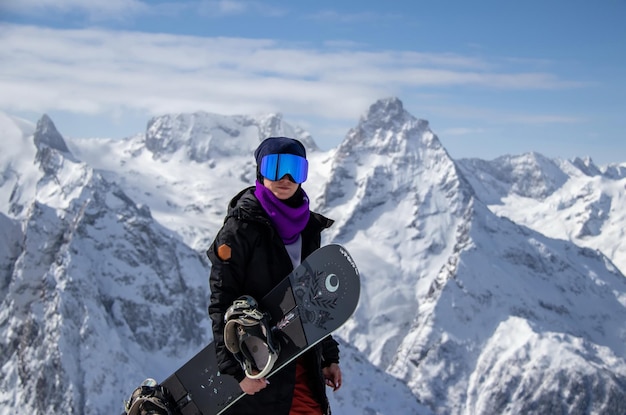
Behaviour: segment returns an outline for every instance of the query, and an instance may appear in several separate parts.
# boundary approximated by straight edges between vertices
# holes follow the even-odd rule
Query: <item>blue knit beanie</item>
[[[306,151],[304,145],[297,140],[286,137],[270,137],[263,140],[254,153],[255,158],[258,166],[260,166],[262,158],[267,155],[274,154],[291,154],[306,158]]]

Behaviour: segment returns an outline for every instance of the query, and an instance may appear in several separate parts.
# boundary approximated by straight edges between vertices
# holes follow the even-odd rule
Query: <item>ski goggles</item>
[[[296,183],[301,183],[306,182],[308,170],[308,161],[303,157],[291,154],[271,154],[265,156],[262,158],[259,170],[262,176],[272,181],[277,181],[287,175],[289,175],[290,180]]]

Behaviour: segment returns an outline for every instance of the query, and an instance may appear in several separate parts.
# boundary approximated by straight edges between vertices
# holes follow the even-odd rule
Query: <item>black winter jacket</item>
[[[245,376],[241,367],[224,345],[223,334],[225,312],[235,299],[242,295],[250,295],[256,299],[261,299],[276,285],[293,270],[292,262],[282,240],[274,229],[267,214],[254,195],[254,186],[242,191],[230,201],[224,224],[207,252],[212,265],[210,277],[211,297],[209,312],[211,318],[219,368],[220,372],[232,375],[240,382]],[[289,414],[295,382],[295,362],[272,376],[271,384],[254,395],[245,395],[227,414]],[[315,374],[309,385],[325,414],[330,413],[322,372],[322,368],[339,362],[338,344],[329,336],[304,355],[307,372]],[[302,234],[302,259],[321,246],[321,231],[332,225],[333,221],[312,211],[309,220]],[[230,259],[222,260],[218,254],[218,248],[225,245],[230,248]]]

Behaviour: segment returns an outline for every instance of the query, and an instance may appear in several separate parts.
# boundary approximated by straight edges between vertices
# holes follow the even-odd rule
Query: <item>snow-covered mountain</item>
[[[354,318],[336,333],[342,345],[343,388],[331,396],[334,412],[346,414],[476,414],[563,413],[626,414],[626,280],[619,270],[620,249],[608,253],[604,248],[622,243],[617,230],[624,221],[618,208],[624,195],[624,166],[594,167],[589,161],[557,162],[533,154],[492,162],[451,159],[427,123],[407,113],[397,98],[376,101],[336,149],[322,153],[307,133],[286,123],[278,113],[255,117],[200,113],[171,115],[150,119],[146,132],[123,140],[62,138],[47,116],[35,126],[0,113],[0,234],[0,261],[2,377],[0,384],[0,413],[118,413],[127,394],[146,376],[164,378],[211,338],[206,311],[208,266],[202,255],[221,224],[229,198],[255,180],[253,150],[266,135],[289,135],[304,141],[310,158],[310,178],[304,186],[317,210],[337,220],[323,241],[345,244],[356,260],[362,275],[362,297]],[[579,240],[548,232],[544,227],[571,229],[584,222],[588,233]],[[516,218],[516,198],[527,203]]]
[[[626,272],[626,172],[626,163],[599,167],[590,159],[552,160],[534,152],[518,156],[504,156],[491,161],[471,159],[457,161],[459,166],[474,188],[478,196],[495,213],[536,230],[550,237],[569,240],[578,245],[600,250],[611,259],[622,272]]]
[[[208,295],[205,282],[186,276],[206,274],[207,266],[199,254],[182,242],[178,236],[155,221],[147,206],[138,205],[115,183],[108,181],[92,168],[78,160],[71,154],[49,118],[42,117],[32,137],[16,134],[2,139],[34,159],[16,159],[3,146],[1,159],[3,208],[0,218],[4,238],[0,251],[2,277],[1,348],[0,413],[65,413],[88,414],[111,413],[121,400],[121,387],[130,388],[145,369],[164,370],[161,363],[195,351],[205,343],[208,326],[205,315]]]
[[[568,408],[567,413],[591,411],[595,413],[621,413],[619,403],[624,397],[624,342],[626,334],[626,279],[602,254],[550,238],[495,215],[483,204],[428,126],[405,112],[398,100],[376,102],[357,127],[350,131],[336,153],[328,183],[321,196],[321,210],[339,218],[334,237],[347,244],[364,272],[364,290],[356,318],[340,334],[366,354],[371,361],[406,382],[420,401],[438,413],[553,413],[556,405]],[[622,360],[618,370],[611,362]],[[576,396],[566,396],[571,389],[576,390]],[[552,360],[552,355],[566,358]]]

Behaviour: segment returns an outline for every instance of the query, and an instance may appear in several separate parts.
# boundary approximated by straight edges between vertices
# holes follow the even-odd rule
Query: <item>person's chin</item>
[[[295,192],[294,192],[290,189],[276,189],[274,193],[274,194],[278,199],[283,200],[289,199]]]

